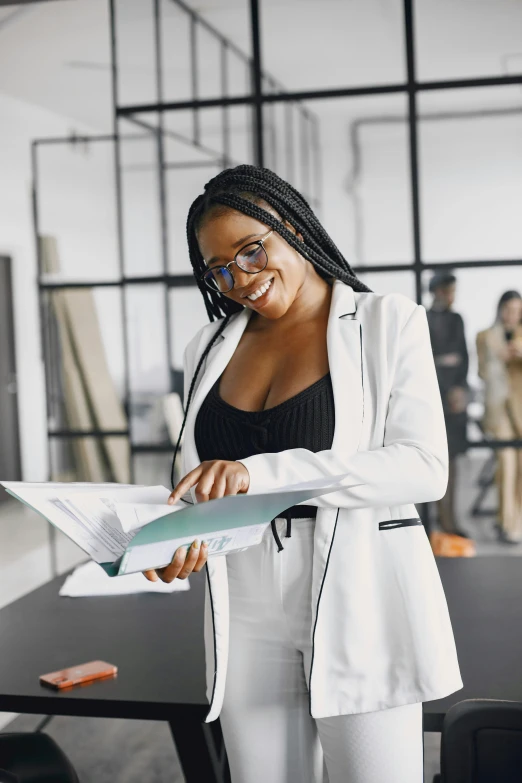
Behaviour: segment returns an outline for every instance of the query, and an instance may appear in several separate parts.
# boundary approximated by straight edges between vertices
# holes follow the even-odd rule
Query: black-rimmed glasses
[[[221,293],[226,293],[232,290],[234,286],[234,279],[232,273],[229,268],[232,264],[236,264],[240,269],[248,274],[256,274],[264,270],[268,262],[268,258],[264,243],[273,232],[273,228],[259,240],[249,243],[238,250],[232,261],[225,265],[217,265],[210,268],[204,272],[200,279],[212,290]]]

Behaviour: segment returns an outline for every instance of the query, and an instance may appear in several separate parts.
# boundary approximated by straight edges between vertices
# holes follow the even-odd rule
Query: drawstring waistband
[[[303,506],[297,505],[289,508],[279,514],[278,517],[286,519],[287,525],[286,537],[291,537],[291,520],[295,519],[316,518],[317,510],[317,506]],[[272,533],[278,547],[278,552],[282,551],[284,547],[282,545],[276,529],[276,517],[271,522]]]

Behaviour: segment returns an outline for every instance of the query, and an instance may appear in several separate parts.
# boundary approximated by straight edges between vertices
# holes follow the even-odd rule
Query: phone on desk
[[[103,661],[96,660],[61,670],[41,675],[39,678],[41,684],[58,690],[91,683],[97,680],[101,680],[115,677],[118,670],[116,666]]]

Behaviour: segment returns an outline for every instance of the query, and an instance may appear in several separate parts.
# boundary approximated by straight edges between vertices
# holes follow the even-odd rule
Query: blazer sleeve
[[[400,333],[397,360],[388,402],[383,446],[346,457],[329,449],[315,453],[301,448],[291,449],[277,453],[265,453],[239,460],[248,469],[250,476],[250,491],[256,492],[298,482],[343,474],[350,483],[362,482],[363,486],[331,493],[315,500],[319,507],[339,507],[348,509],[400,505],[438,500],[445,495],[448,479],[448,447],[443,410],[431,347],[426,311],[422,305],[416,305]]]

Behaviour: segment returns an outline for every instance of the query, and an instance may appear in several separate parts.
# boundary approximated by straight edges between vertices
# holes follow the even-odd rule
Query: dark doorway
[[[11,259],[0,255],[0,480],[21,480],[20,450],[18,420],[17,385],[14,333],[13,302],[11,276]],[[0,495],[0,501],[7,496],[3,491]]]

